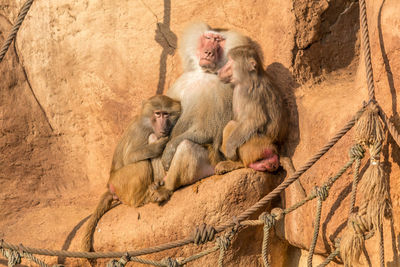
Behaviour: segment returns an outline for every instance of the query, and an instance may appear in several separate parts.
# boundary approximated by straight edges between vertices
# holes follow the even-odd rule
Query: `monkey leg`
[[[226,143],[229,138],[229,137],[234,129],[236,128],[238,123],[236,121],[232,120],[227,123],[227,124],[224,128],[223,133],[223,137],[222,144],[220,150],[225,156],[226,154]]]
[[[219,175],[227,173],[237,169],[243,168],[244,166],[244,164],[240,161],[234,161],[226,160],[228,161],[223,161],[218,163],[215,168],[215,174],[217,174]]]
[[[203,178],[210,176],[214,174],[214,167],[210,164],[208,156],[208,150],[204,147],[187,140],[185,140],[178,145],[178,146],[175,154],[171,163],[171,166],[165,178],[165,188],[168,190],[173,191],[179,187],[185,185],[191,184]]]
[[[250,167],[257,171],[267,171],[272,172],[276,171],[279,167],[279,157],[276,145],[272,141],[269,137],[261,135],[254,135],[253,137],[239,148],[239,157],[242,161],[245,167]]]
[[[114,172],[110,174],[109,184],[109,188],[114,190],[115,194],[121,201],[123,203],[128,205],[137,207],[146,204],[148,201],[148,194],[147,190],[153,181],[152,176],[153,174],[150,161],[146,160],[127,165]]]

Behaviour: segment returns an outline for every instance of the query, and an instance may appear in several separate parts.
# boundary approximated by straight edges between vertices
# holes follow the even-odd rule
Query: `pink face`
[[[161,110],[155,110],[153,116],[152,121],[152,125],[154,133],[157,137],[157,138],[164,137],[168,135],[171,129],[171,123],[169,117],[169,113]]]
[[[221,34],[211,32],[207,32],[200,36],[199,45],[197,51],[197,56],[199,59],[199,63],[200,67],[213,70],[217,67],[218,63],[222,58],[225,45],[225,39]]]

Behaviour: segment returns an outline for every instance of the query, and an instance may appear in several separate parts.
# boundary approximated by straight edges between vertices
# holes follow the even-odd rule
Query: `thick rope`
[[[322,206],[323,201],[325,201],[328,196],[328,192],[327,188],[323,186],[324,187],[315,187],[314,190],[314,194],[318,196],[317,209],[315,221],[314,225],[314,229],[313,238],[310,247],[307,262],[308,267],[312,267],[312,261],[318,237],[320,226],[320,225]]]
[[[12,42],[15,38],[19,29],[27,14],[34,0],[27,0],[21,9],[16,22],[7,38],[0,51],[0,62],[2,61]]]
[[[355,203],[356,199],[357,187],[359,180],[359,171],[361,162],[361,158],[357,158],[355,162],[354,168],[352,188],[351,197],[349,214],[352,214],[354,211]]]
[[[269,241],[270,229],[276,224],[275,215],[266,213],[264,213],[260,215],[259,220],[263,221],[264,225],[263,229],[264,233],[262,247],[262,256],[263,262],[265,267],[269,267],[271,266],[268,258],[269,254]]]
[[[389,132],[396,143],[400,148],[400,135],[399,133],[393,124],[388,118],[387,116],[383,110],[378,104],[377,106],[379,110],[379,115],[386,126]]]
[[[326,258],[324,262],[317,266],[320,267],[324,267],[328,265],[334,258],[340,254],[339,249],[340,248],[336,248],[334,252],[333,252]]]
[[[364,57],[367,79],[369,98],[370,101],[375,101],[375,91],[373,79],[373,71],[371,61],[370,45],[369,38],[368,25],[367,18],[366,5],[365,0],[359,0],[360,12],[360,25],[362,33],[362,38]]]
[[[0,250],[4,257],[7,258],[8,262],[8,267],[13,267],[17,264],[20,264],[21,262],[21,256],[17,250],[5,249],[4,250],[2,246],[0,249]]]

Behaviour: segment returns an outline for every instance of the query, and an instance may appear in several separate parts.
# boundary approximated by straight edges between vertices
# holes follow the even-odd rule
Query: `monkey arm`
[[[245,121],[247,122],[242,122],[238,123],[229,136],[226,143],[225,154],[226,152],[225,156],[229,159],[234,160],[237,158],[237,149],[242,145],[249,140],[252,135],[257,132],[257,130],[261,127],[263,123],[258,123],[254,121]]]
[[[146,144],[137,148],[137,149],[128,152],[124,158],[124,161],[125,165],[134,163],[140,161],[154,158],[159,157],[162,153],[168,141],[168,137],[164,137],[159,139],[155,142],[150,144]]]
[[[201,131],[197,130],[192,127],[192,128],[181,134],[171,139],[167,144],[164,150],[162,157],[162,162],[164,167],[167,172],[168,168],[169,170],[170,164],[175,154],[176,150],[180,143],[181,143],[185,140],[191,141],[191,142],[202,145],[203,144],[212,143],[212,137],[206,136],[203,131]]]

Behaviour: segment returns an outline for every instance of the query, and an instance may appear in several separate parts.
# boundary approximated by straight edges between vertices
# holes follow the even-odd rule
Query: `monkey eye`
[[[161,117],[162,113],[162,112],[157,111],[155,112],[154,113],[157,118]]]

